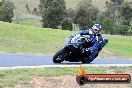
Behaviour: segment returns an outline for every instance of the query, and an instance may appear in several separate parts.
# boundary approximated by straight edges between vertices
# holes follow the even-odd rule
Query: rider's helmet
[[[98,24],[94,24],[92,28],[93,33],[98,34],[101,30],[101,25],[97,23]]]

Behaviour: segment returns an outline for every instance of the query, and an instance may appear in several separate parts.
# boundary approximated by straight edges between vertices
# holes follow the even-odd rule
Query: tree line
[[[97,22],[101,24],[102,24],[102,31],[105,33],[113,34],[117,34],[128,35],[126,34],[132,35],[132,2],[126,2],[123,0],[110,0],[105,2],[106,10],[102,12],[98,10],[99,9],[91,4],[92,0],[83,0],[78,3],[76,7],[76,9],[66,9],[66,5],[65,0],[40,0],[40,4],[39,6],[40,12],[42,16],[42,20],[43,26],[44,28],[48,28],[59,29],[57,28],[61,25],[63,30],[73,30],[72,24],[76,24],[80,26],[79,27],[80,30],[83,29],[91,28],[92,25]]]
[[[124,0],[111,0],[108,2],[107,0],[105,3],[106,7],[106,11],[101,13],[100,14],[97,21],[99,21],[103,24],[103,28],[105,33],[116,34],[128,35],[132,35],[132,2],[124,2]]]
[[[64,30],[70,30],[72,31],[74,29],[73,24],[78,26],[80,30],[82,29],[86,29],[91,28],[93,24],[97,22],[101,24],[102,24],[102,32],[108,34],[117,34],[128,35],[132,35],[132,2],[127,2],[123,0],[110,0],[105,2],[106,10],[101,12],[102,11],[99,11],[97,7],[91,4],[92,0],[82,0],[77,4],[76,9],[71,9],[73,8],[68,9],[66,8],[66,4],[65,0],[40,0],[39,10],[36,8],[34,8],[33,13],[37,15],[36,13],[38,12],[42,17],[42,20],[41,20],[43,28],[50,28],[57,29],[60,27]],[[14,16],[14,12],[13,11],[15,7],[14,8],[14,4],[8,1],[1,0],[3,1],[1,2],[0,3],[0,21],[9,22],[11,23],[12,21],[12,17]],[[26,5],[27,10],[30,10],[28,5]]]

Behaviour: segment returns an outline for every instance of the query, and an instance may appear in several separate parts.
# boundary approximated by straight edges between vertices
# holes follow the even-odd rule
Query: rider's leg
[[[98,56],[99,51],[97,50],[95,51],[88,56],[88,61],[91,62]]]
[[[104,46],[108,43],[108,39],[104,39],[104,41],[98,44],[100,45],[98,47],[99,49],[100,52]]]
[[[92,62],[98,55],[99,51],[98,46],[99,48],[99,43],[97,41],[92,47],[91,46],[87,52],[87,58],[89,62]]]
[[[100,43],[98,42],[97,42],[91,47],[90,47],[89,51],[90,49],[91,54],[89,56],[88,54],[88,58],[89,62],[92,62],[98,55],[98,54],[106,44],[107,42],[108,44],[108,39],[104,39],[104,41]]]

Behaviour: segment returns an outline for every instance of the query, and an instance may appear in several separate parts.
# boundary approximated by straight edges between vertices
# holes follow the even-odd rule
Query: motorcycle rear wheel
[[[87,58],[83,58],[82,60],[81,58],[81,62],[84,64],[89,64],[90,63]]]

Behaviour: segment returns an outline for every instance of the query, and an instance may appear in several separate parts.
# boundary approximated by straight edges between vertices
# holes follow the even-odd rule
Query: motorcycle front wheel
[[[56,53],[53,57],[53,62],[56,63],[60,63],[64,61],[64,57],[63,59],[65,52],[62,48],[61,50]]]

